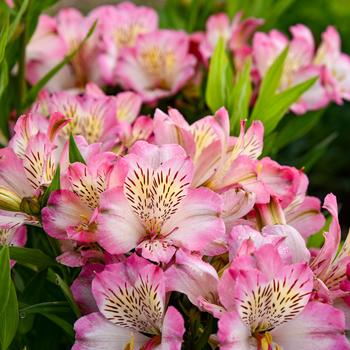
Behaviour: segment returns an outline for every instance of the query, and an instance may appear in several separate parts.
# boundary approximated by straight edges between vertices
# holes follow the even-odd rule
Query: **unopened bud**
[[[40,204],[37,197],[26,197],[24,198],[23,198],[21,203],[20,206],[20,210],[30,215],[36,215],[40,213]]]
[[[20,211],[21,199],[16,193],[12,191],[0,186],[0,209],[1,209],[9,211]]]

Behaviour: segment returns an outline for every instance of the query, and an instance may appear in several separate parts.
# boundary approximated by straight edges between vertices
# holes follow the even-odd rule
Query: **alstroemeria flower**
[[[323,349],[349,349],[349,345],[344,334],[344,318],[341,312],[329,305],[316,302],[308,302],[313,288],[313,274],[306,263],[284,265],[279,255],[273,246],[266,245],[256,251],[253,256],[247,256],[237,259],[224,274],[218,286],[220,301],[227,311],[220,316],[218,336],[221,349],[226,350],[240,349],[245,350],[261,349],[272,350],[292,350],[297,349],[304,350]]]
[[[181,350],[182,338],[185,331],[183,317],[173,306],[166,307],[165,288],[163,271],[157,266],[134,254],[123,262],[106,266],[103,272],[97,273],[92,283],[92,290],[99,312],[92,313],[79,319],[75,324],[76,340],[72,350],[90,350],[109,349],[113,350],[136,349]]]
[[[326,89],[322,86],[322,69],[313,64],[314,50],[314,40],[311,31],[304,25],[299,24],[289,28],[293,36],[291,41],[283,34],[276,30],[266,33],[259,32],[254,35],[253,42],[253,55],[259,75],[263,77],[266,73],[268,69],[280,53],[289,45],[289,51],[285,62],[280,85],[278,90],[282,91],[310,78],[317,76],[321,76],[321,78],[302,96],[298,102],[291,107],[292,111],[299,114],[303,114],[308,110],[316,110],[324,107],[329,103],[329,98]]]
[[[143,256],[154,261],[169,262],[177,247],[183,247],[190,250],[204,252],[216,240],[222,238],[224,231],[224,223],[220,217],[221,207],[221,201],[218,195],[205,188],[194,189],[190,187],[193,175],[193,164],[179,145],[164,145],[159,147],[143,141],[137,141],[131,149],[128,156],[124,158],[128,163],[129,169],[123,186],[104,192],[101,197],[100,213],[98,217],[98,241],[104,249],[113,254],[125,253],[135,248],[142,251]]]
[[[150,33],[139,35],[133,47],[123,49],[120,54],[120,58],[116,70],[119,83],[125,88],[134,90],[140,94],[144,101],[149,102],[155,101],[161,98],[173,95],[194,75],[194,68],[196,61],[195,57],[189,54],[189,39],[186,33],[178,31],[166,30],[159,30]]]
[[[224,13],[215,14],[209,17],[206,24],[206,32],[199,48],[205,62],[207,62],[212,55],[219,38],[222,38],[226,46],[228,46],[233,52],[234,56],[240,56],[244,50],[246,53],[251,52],[247,43],[248,40],[258,26],[263,23],[263,19],[249,18],[242,20],[242,13],[238,12],[231,22],[231,24],[228,16]]]
[[[10,147],[0,149],[0,225],[4,228],[10,228],[17,227],[25,223],[35,225],[39,225],[39,218],[41,203],[41,196],[50,184],[55,174],[60,155],[60,149],[53,143],[56,133],[64,123],[60,115],[56,114],[53,118],[54,123],[50,123],[47,127],[47,135],[35,128],[31,129],[30,126],[35,124],[33,117],[29,114],[21,117],[18,122],[15,128],[15,135],[10,143]]]
[[[114,6],[103,6],[91,12],[90,17],[96,17],[100,18],[103,26],[101,33],[102,42],[100,46],[102,51],[98,58],[99,66],[103,78],[106,83],[112,85],[116,84],[116,69],[118,65],[118,60],[121,50],[126,47],[130,47],[134,46],[139,35],[152,32],[158,29],[158,14],[151,8],[143,6],[137,6],[130,2],[124,2]]]
[[[88,159],[86,165],[78,162],[69,165],[67,172],[67,178],[63,178],[63,183],[60,190],[55,191],[51,194],[46,207],[42,211],[42,216],[43,226],[46,232],[53,237],[59,239],[72,239],[81,242],[92,242],[96,241],[96,234],[97,228],[95,220],[100,201],[101,194],[108,189],[117,186],[121,184],[125,175],[122,164],[113,153],[106,152],[94,155]]]
[[[65,8],[60,10],[55,17],[50,17],[46,15],[40,16],[39,23],[33,36],[28,44],[26,52],[27,64],[27,77],[31,84],[35,84],[40,79],[52,68],[61,61],[64,57],[75,49],[83,40],[94,21],[85,17],[77,10],[73,8]],[[55,91],[83,87],[88,81],[101,82],[101,77],[98,70],[95,67],[97,63],[98,52],[97,29],[96,31],[74,57],[70,63],[64,67],[52,78],[46,86],[51,91]]]
[[[80,96],[76,96],[67,92],[58,92],[51,94],[43,94],[39,100],[32,106],[32,111],[42,114],[44,116],[56,112],[60,112],[69,122],[60,130],[59,135],[63,140],[63,142],[69,138],[70,132],[74,135],[81,135],[90,143],[101,142],[106,150],[110,149],[116,142],[117,126],[117,120],[115,114],[116,102],[106,96],[97,98],[87,94]]]
[[[350,100],[350,56],[341,52],[341,39],[339,34],[333,26],[329,26],[326,31],[322,35],[322,41],[317,51],[314,61],[315,65],[320,65],[326,67],[326,85],[329,90],[331,98],[338,104],[342,104],[342,100]]]
[[[312,261],[310,265],[315,275],[319,281],[319,286],[320,288],[318,292],[320,298],[328,301],[332,301],[337,298],[349,295],[349,292],[344,292],[341,288],[341,283],[347,280],[347,266],[350,262],[350,234],[347,238],[339,252],[339,247],[341,240],[341,230],[338,219],[338,208],[336,198],[333,194],[328,194],[325,199],[323,207],[329,211],[332,217],[332,221],[329,228],[328,232],[325,233],[325,242],[324,244]]]

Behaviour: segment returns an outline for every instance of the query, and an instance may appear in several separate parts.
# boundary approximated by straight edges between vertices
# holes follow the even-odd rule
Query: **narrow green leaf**
[[[233,85],[233,73],[231,65],[226,52],[224,43],[223,38],[219,38],[212,57],[210,61],[208,76],[205,95],[206,103],[213,113],[218,109],[223,106],[227,106],[227,94],[231,93]]]
[[[24,318],[25,317],[30,314],[41,313],[51,313],[70,312],[71,310],[68,303],[64,301],[55,301],[53,302],[45,302],[32,305],[22,308],[19,310],[20,316]]]
[[[43,317],[44,316],[54,323],[67,333],[73,340],[74,337],[74,330],[72,325],[68,322],[58,316],[54,314],[48,313],[42,313]]]
[[[80,312],[79,308],[76,304],[69,286],[66,283],[58,274],[49,269],[48,273],[48,277],[49,281],[58,285],[61,289],[72,310],[77,317],[80,317]]]
[[[275,147],[277,150],[282,148],[294,141],[302,137],[308,133],[319,121],[325,110],[324,109],[316,111],[312,111],[300,116],[291,115],[286,123],[282,127],[281,129],[278,129],[277,137],[275,141]]]
[[[255,104],[253,112],[251,118],[254,119],[259,119],[259,115],[261,115],[262,109],[267,105],[271,103],[270,98],[275,95],[275,93],[280,84],[284,66],[284,63],[287,57],[288,53],[288,45],[280,54],[272,64],[266,73],[262,81],[260,86],[258,98]]]
[[[284,67],[284,63],[286,59],[288,52],[288,47],[286,47],[270,67],[267,72],[263,79],[259,90],[259,94],[252,113],[251,118],[254,120],[259,119],[261,120],[264,110],[267,106],[271,104],[271,99],[274,95],[280,83]]]
[[[9,249],[8,246],[3,246],[0,250],[0,314],[6,307],[9,299],[10,293],[11,278],[10,265]]]
[[[5,308],[0,315],[0,338],[1,350],[6,350],[10,345],[16,333],[18,325],[19,320],[18,305],[17,297],[14,285],[11,280],[9,291],[9,296],[7,304]]]
[[[0,63],[2,62],[5,56],[5,50],[7,45],[9,32],[9,16],[8,12],[2,12],[0,18]]]
[[[239,121],[242,119],[248,118],[249,114],[249,108],[252,91],[250,76],[251,70],[251,61],[249,58],[245,63],[242,71],[238,74],[237,79],[235,83],[233,88],[232,99],[232,108],[230,118],[231,134],[235,134],[235,132],[239,130]]]
[[[10,252],[10,257],[18,263],[22,265],[28,266],[29,265],[34,266],[38,270],[42,270],[57,263],[54,260],[40,250],[39,249],[20,247],[15,247],[13,246],[9,248]]]
[[[4,59],[0,64],[0,98],[1,98],[8,84],[9,80],[9,76],[8,67],[6,59]]]
[[[75,142],[74,138],[72,134],[70,134],[69,143],[69,159],[70,163],[79,162],[85,164],[87,164],[86,163],[77,146]]]
[[[42,89],[49,81],[53,77],[67,64],[69,63],[85,44],[90,37],[93,33],[97,25],[97,21],[95,21],[82,41],[77,47],[60,62],[56,65],[43,77],[30,89],[27,95],[23,105],[22,110],[31,104],[36,98],[38,94]]]
[[[310,171],[310,170],[313,166],[322,156],[326,151],[328,147],[333,141],[337,136],[337,134],[335,133],[331,133],[327,138],[323,140],[308,152],[300,159],[297,162],[297,167],[302,167],[304,168],[306,173]]]
[[[58,165],[54,176],[49,187],[47,188],[46,189],[42,197],[41,202],[42,207],[44,207],[47,203],[49,197],[52,192],[60,189],[60,166]]]
[[[8,42],[13,38],[16,31],[25,12],[26,12],[29,2],[29,0],[23,0],[23,1],[20,8],[11,24],[9,29]]]
[[[263,111],[261,120],[264,122],[265,134],[267,135],[274,130],[282,118],[287,112],[292,104],[294,103],[317,81],[318,77],[315,77],[310,79],[292,87],[276,95],[275,97],[271,98],[269,104],[266,105]]]

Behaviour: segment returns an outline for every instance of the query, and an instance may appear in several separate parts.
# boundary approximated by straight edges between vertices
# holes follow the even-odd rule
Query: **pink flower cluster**
[[[253,61],[252,79],[258,92],[261,80],[271,65],[284,48],[290,46],[278,92],[282,91],[311,78],[318,77],[318,81],[290,108],[294,113],[303,114],[309,110],[321,109],[333,100],[338,104],[350,99],[350,57],[341,52],[340,37],[335,28],[330,26],[323,34],[320,46],[315,50],[314,39],[311,32],[306,26],[299,24],[291,27],[292,39],[290,40],[282,33],[276,30],[266,33],[255,31],[264,21],[254,18],[242,19],[242,14],[238,13],[231,22],[225,13],[214,14],[208,19],[205,32],[198,32],[191,34],[180,31],[159,29],[157,13],[153,9],[124,2],[115,6],[109,5],[96,8],[85,17],[78,10],[71,8],[62,9],[55,17],[41,15],[37,29],[27,48],[27,79],[33,85],[68,54],[78,47],[96,20],[97,26],[92,36],[73,59],[70,64],[65,66],[46,86],[51,92],[66,89],[81,89],[89,82],[93,82],[100,86],[117,86],[137,92],[144,102],[153,102],[165,97],[174,95],[187,84],[192,83],[196,85],[201,84],[203,67],[208,67],[208,62],[220,37],[231,52],[237,70],[241,69],[246,59],[251,57]],[[248,44],[252,38],[252,45]]]
[[[302,170],[280,164],[267,157],[262,157],[264,128],[260,121],[242,122],[239,136],[231,136],[228,112],[223,108],[190,124],[177,109],[156,110],[152,118],[141,113],[142,105],[177,93],[208,63],[219,37],[223,38],[227,49],[231,51],[238,71],[248,57],[253,58],[254,68],[252,74],[257,86],[276,57],[289,44],[289,50],[279,92],[316,75],[321,78],[291,109],[297,113],[324,107],[330,100],[340,103],[350,97],[350,59],[340,51],[340,38],[333,27],[328,28],[316,53],[311,32],[303,25],[292,26],[292,41],[277,31],[253,34],[262,21],[254,18],[242,19],[239,13],[231,22],[224,13],[209,17],[205,33],[188,34],[181,31],[159,29],[156,11],[126,2],[115,6],[98,7],[85,17],[75,9],[63,9],[54,17],[42,15],[35,33],[27,48],[27,79],[32,85],[80,44],[95,21],[98,25],[92,36],[73,59],[49,83],[29,110],[16,121],[8,147],[0,148],[0,244],[26,245],[26,225],[41,227],[48,235],[58,241],[62,251],[56,261],[69,267],[81,267],[81,272],[70,287],[83,316],[76,321],[74,350],[133,349],[180,350],[186,339],[186,325],[192,316],[181,303],[174,302],[174,296],[187,298],[194,315],[210,315],[216,324],[207,340],[212,347],[227,350],[313,350],[350,349],[345,333],[350,327],[350,234],[342,246],[336,197],[329,193],[322,207],[330,213],[328,227],[318,199],[307,194],[309,180]],[[308,249],[308,237],[324,230],[324,243],[321,249]],[[124,90],[114,96],[105,94],[100,88],[108,85],[120,87]],[[49,191],[59,173],[59,189]],[[79,161],[72,160],[73,148],[78,155]]]
[[[343,100],[350,100],[350,57],[341,52],[340,36],[334,27],[330,26],[327,29],[322,35],[322,41],[317,50],[315,52],[315,44],[313,36],[309,28],[301,24],[290,27],[292,37],[291,41],[283,34],[277,30],[273,30],[269,33],[255,33],[253,40],[253,55],[256,65],[257,72],[260,77],[263,77],[268,68],[282,51],[288,44],[289,49],[279,89],[282,91],[296,84],[316,76],[319,78],[312,88],[306,92],[298,102],[292,106],[293,113],[302,114],[309,110],[315,110],[325,107],[331,100],[341,105]]]
[[[333,216],[321,250],[308,250],[306,243],[308,237],[323,228],[325,221],[318,198],[307,196],[308,179],[301,170],[279,164],[267,157],[261,158],[264,130],[261,122],[255,121],[248,127],[243,120],[239,137],[230,136],[229,117],[224,108],[189,125],[177,109],[169,109],[166,113],[157,109],[153,119],[139,115],[141,101],[133,92],[124,92],[114,96],[106,96],[94,84],[89,84],[84,94],[76,95],[67,92],[43,93],[30,111],[17,120],[9,146],[0,150],[0,223],[2,240],[19,245],[25,244],[25,224],[42,226],[46,233],[60,242],[62,253],[56,260],[70,267],[83,267],[72,286],[72,294],[84,315],[75,323],[76,339],[73,349],[180,349],[184,338],[186,317],[178,305],[172,305],[170,296],[174,293],[186,295],[193,307],[210,314],[218,321],[218,332],[209,336],[210,343],[223,349],[350,349],[344,333],[350,325],[344,321],[349,314],[350,256],[349,238],[338,253],[341,235],[335,197],[331,194],[326,197],[324,207]],[[73,135],[84,162],[69,162],[69,135]],[[44,194],[60,166],[60,189],[53,191],[46,202]]]

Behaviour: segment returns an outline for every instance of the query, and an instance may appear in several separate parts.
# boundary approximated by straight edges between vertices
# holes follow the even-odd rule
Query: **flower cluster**
[[[242,19],[242,13],[238,13],[231,22],[225,13],[214,14],[208,19],[205,32],[197,32],[190,34],[180,31],[159,29],[157,13],[153,9],[125,2],[115,6],[100,6],[84,17],[77,9],[69,8],[62,9],[55,17],[41,15],[37,29],[27,48],[27,80],[33,84],[80,44],[96,20],[97,26],[92,36],[67,67],[66,65],[46,86],[51,91],[66,89],[81,89],[90,81],[102,86],[117,86],[137,92],[144,102],[153,102],[165,97],[174,95],[187,84],[197,84],[202,78],[201,72],[207,65],[219,38],[223,39],[226,47],[232,54],[236,69],[240,70],[247,58],[251,58],[254,64],[251,75],[258,93],[261,80],[270,66],[281,52],[289,45],[289,50],[279,89],[281,91],[314,77],[319,78],[312,88],[304,94],[300,100],[290,108],[294,113],[303,114],[307,111],[321,109],[333,100],[338,104],[350,99],[350,57],[342,52],[339,34],[331,25],[322,35],[322,41],[316,52],[313,35],[306,26],[299,24],[291,27],[292,41],[282,33],[274,29],[269,33],[255,32],[264,21],[256,18]]]
[[[224,13],[208,18],[206,32],[190,34],[180,31],[159,29],[157,13],[152,9],[127,3],[96,8],[85,17],[75,9],[63,9],[54,18],[43,14],[27,49],[27,79],[33,85],[81,43],[96,19],[96,30],[71,61],[46,86],[29,110],[16,121],[9,144],[0,150],[0,244],[26,245],[27,225],[39,227],[59,244],[60,252],[56,259],[61,265],[81,269],[70,288],[82,315],[75,323],[75,350],[118,349],[179,350],[187,344],[193,324],[197,326],[196,331],[212,348],[250,350],[311,350],[350,349],[345,331],[350,329],[350,234],[342,246],[336,198],[332,193],[326,196],[323,207],[329,214],[326,221],[319,199],[308,195],[308,179],[303,170],[281,164],[263,155],[264,125],[259,121],[241,121],[239,135],[231,136],[229,115],[225,107],[190,124],[177,108],[156,109],[153,115],[143,115],[143,105],[154,107],[159,99],[177,94],[186,84],[193,83],[208,64],[220,36],[233,56],[236,69],[240,70],[248,57],[253,59],[252,75],[257,90],[268,68],[288,44],[289,50],[279,92],[316,75],[321,78],[291,109],[296,113],[322,108],[332,100],[338,103],[350,98],[350,58],[340,52],[340,39],[334,28],[328,28],[316,53],[311,32],[303,25],[292,26],[292,41],[275,30],[267,34],[254,31],[263,21],[255,18],[243,19],[240,13],[231,21]],[[307,247],[308,237],[324,230],[324,245],[319,249]],[[106,94],[101,88],[120,86],[123,91],[113,95]],[[211,322],[208,334],[203,318]]]
[[[1,209],[0,213],[1,239],[19,245],[25,244],[25,224],[42,226],[46,233],[60,242],[62,253],[56,258],[61,264],[83,268],[71,287],[73,294],[84,315],[75,323],[76,341],[73,349],[134,348],[180,349],[184,340],[186,315],[180,304],[173,301],[172,295],[186,295],[193,308],[212,315],[218,326],[217,334],[210,335],[209,342],[223,349],[315,349],[349,349],[344,334],[346,328],[344,314],[348,314],[349,282],[347,265],[350,259],[349,242],[345,242],[339,255],[340,233],[335,196],[328,195],[323,206],[333,215],[324,245],[319,251],[309,250],[306,245],[306,238],[323,228],[325,222],[318,199],[307,195],[308,179],[301,170],[279,164],[267,157],[260,158],[263,146],[263,124],[256,120],[248,127],[243,120],[238,137],[229,136],[229,116],[224,108],[189,125],[177,109],[157,110],[153,119],[139,115],[139,101],[134,93],[124,92],[114,97],[107,96],[91,83],[82,96],[63,93],[43,94],[31,110],[17,121],[10,144],[1,150],[0,167]],[[83,160],[70,163],[69,134],[73,137]],[[52,192],[47,201],[44,196],[59,166],[60,170],[60,189]]]

